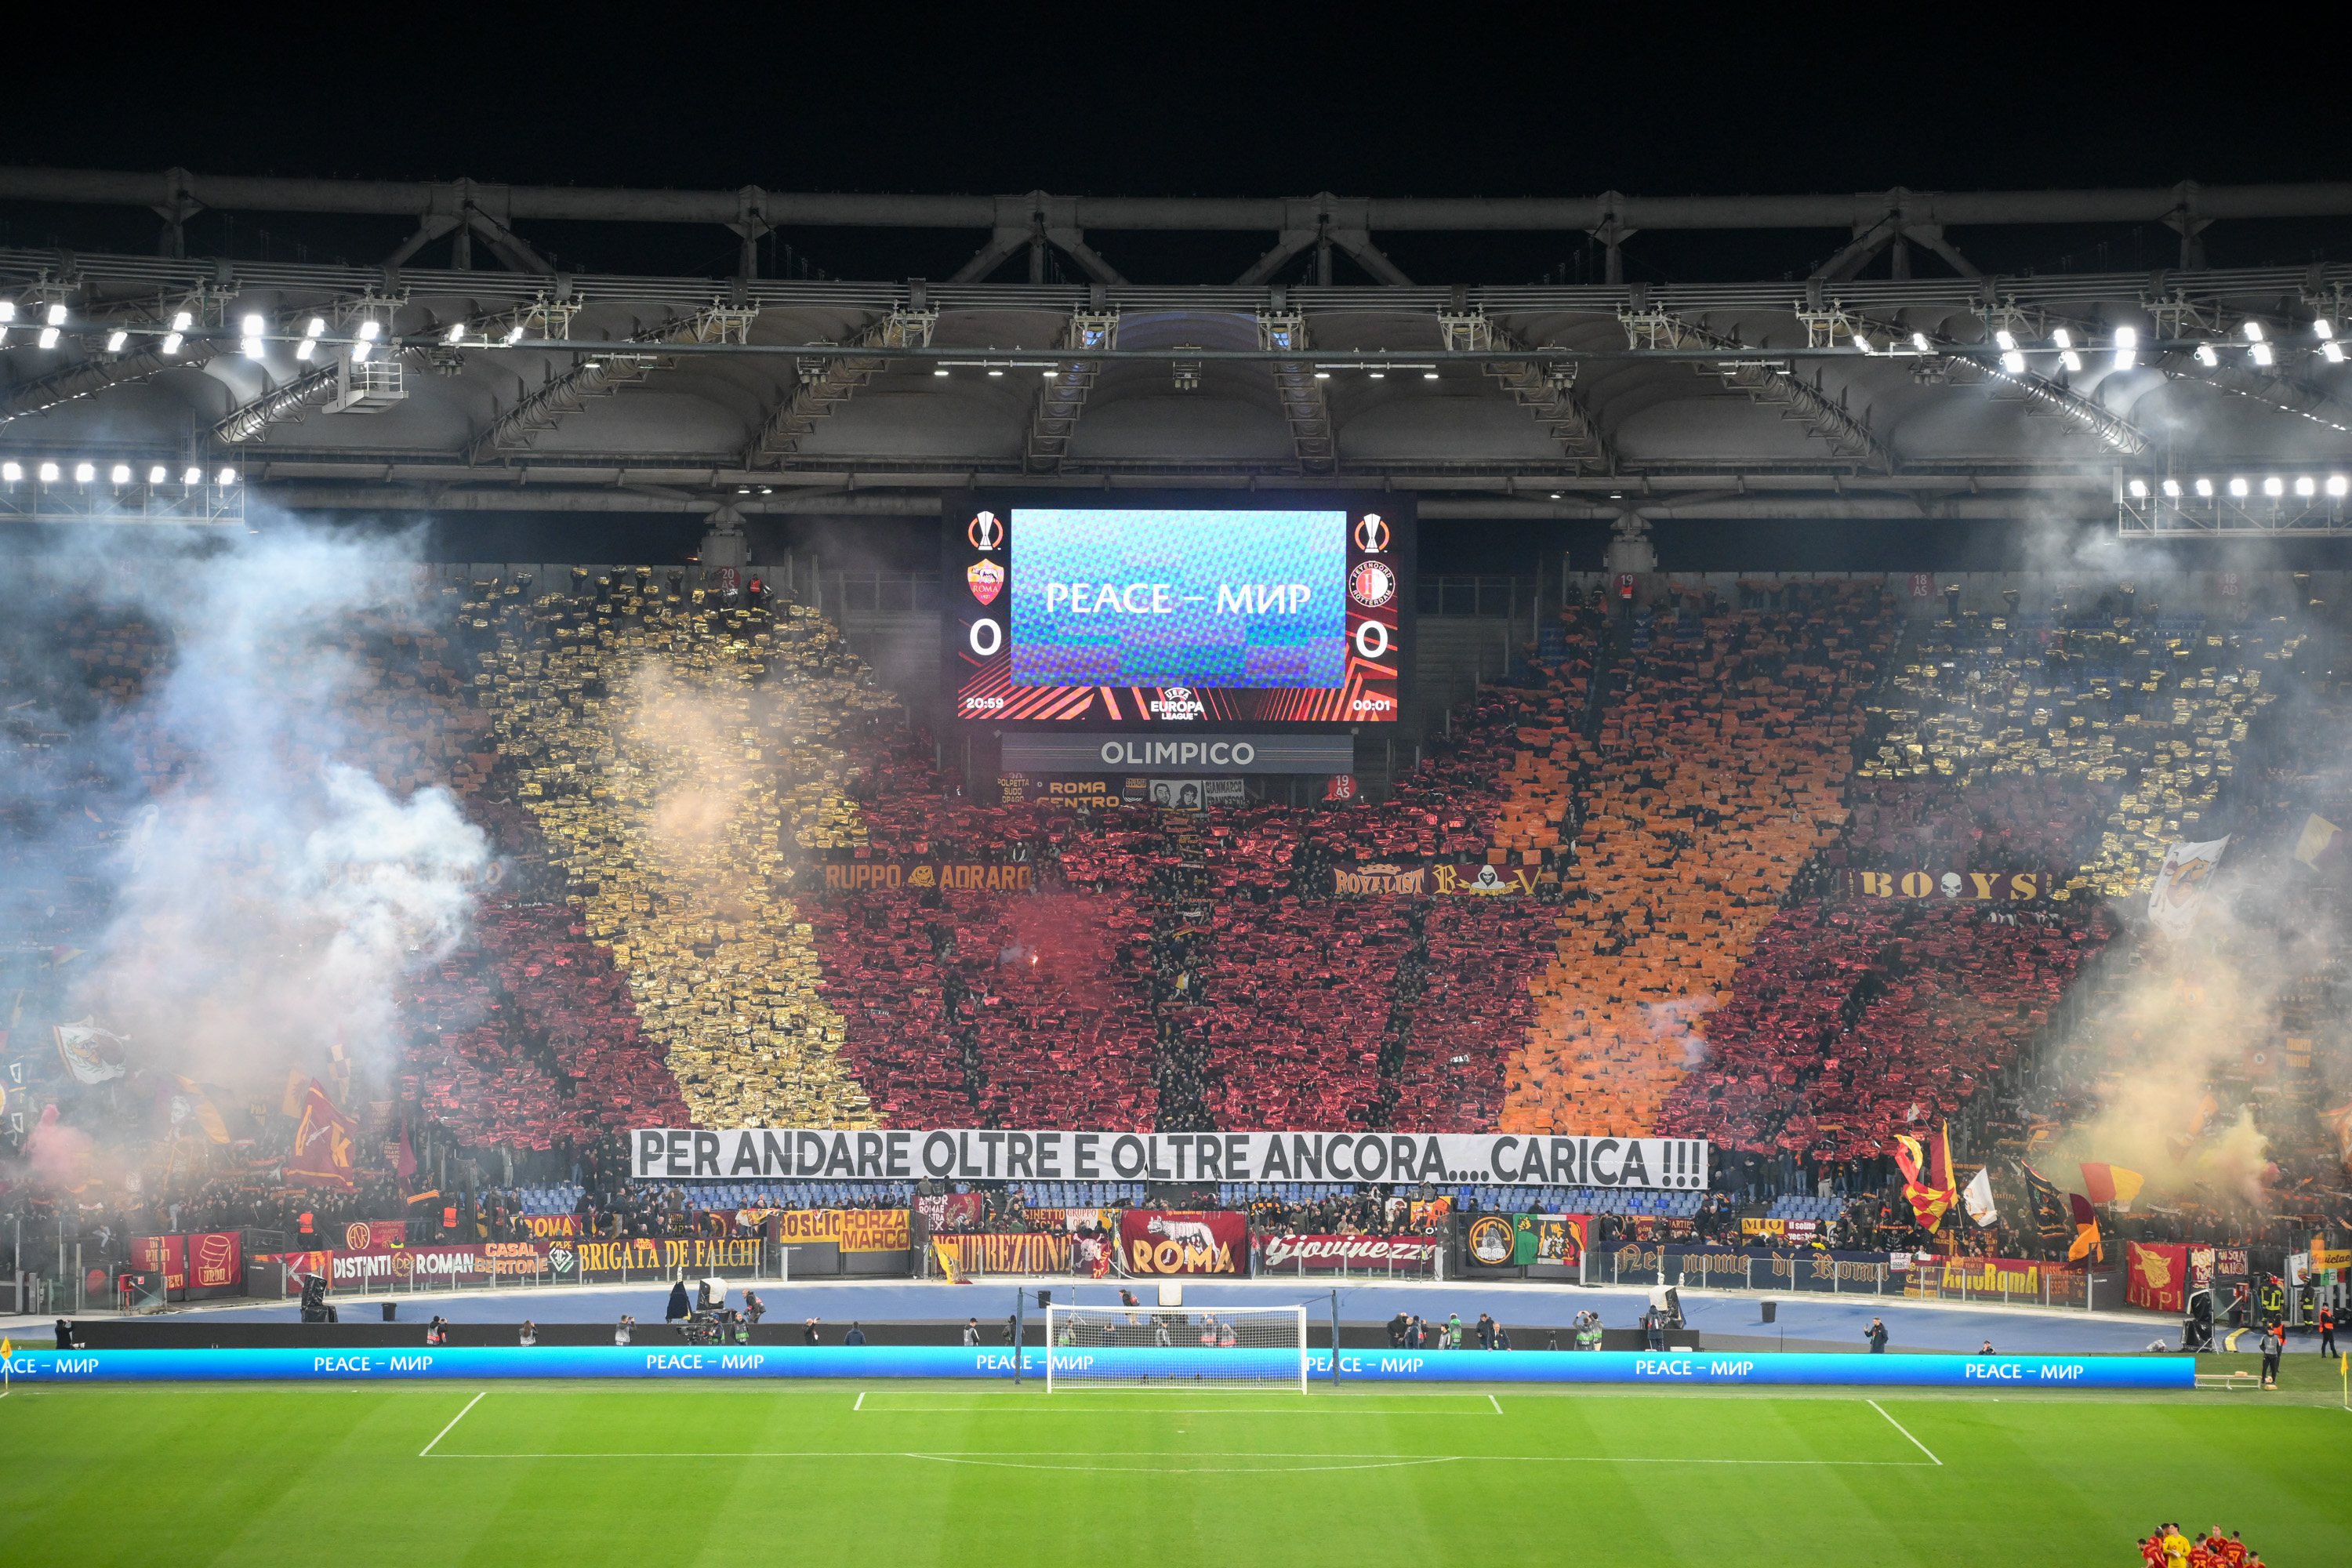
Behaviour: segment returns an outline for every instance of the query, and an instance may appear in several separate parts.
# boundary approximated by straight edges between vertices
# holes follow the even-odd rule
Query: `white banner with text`
[[[840,1131],[747,1128],[732,1130],[655,1128],[632,1132],[633,1175],[639,1180],[984,1180],[1481,1184],[1705,1190],[1709,1144],[1698,1140],[1495,1133],[1447,1134],[1387,1132],[1140,1132],[979,1129]]]

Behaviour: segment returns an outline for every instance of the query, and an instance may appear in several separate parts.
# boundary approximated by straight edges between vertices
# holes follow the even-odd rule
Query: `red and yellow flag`
[[[1908,1134],[1896,1134],[1895,1157],[1906,1178],[1905,1194],[1922,1226],[1932,1234],[1938,1229],[1942,1218],[1958,1202],[1949,1153],[1948,1123],[1943,1124],[1931,1146]]]

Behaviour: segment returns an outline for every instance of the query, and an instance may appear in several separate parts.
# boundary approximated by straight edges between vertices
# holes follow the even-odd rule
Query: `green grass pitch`
[[[2137,1563],[2132,1542],[2160,1519],[2242,1530],[2273,1568],[2344,1563],[2352,1550],[2352,1425],[2333,1365],[2296,1357],[2284,1391],[2150,1394],[1793,1391],[1319,1388],[1310,1394],[1012,1390],[961,1383],[653,1384],[18,1385],[0,1405],[0,1556],[16,1563],[1020,1563],[1054,1558],[1226,1564],[1510,1563],[2033,1565]]]

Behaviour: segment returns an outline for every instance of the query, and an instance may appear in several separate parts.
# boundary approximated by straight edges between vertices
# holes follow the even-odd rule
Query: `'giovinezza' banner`
[[[1196,1133],[984,1129],[871,1131],[652,1128],[631,1133],[634,1177],[640,1180],[1026,1180],[1221,1182],[1295,1181],[1451,1183],[1695,1190],[1706,1186],[1708,1143],[1698,1140],[1554,1135],[1279,1131]]]

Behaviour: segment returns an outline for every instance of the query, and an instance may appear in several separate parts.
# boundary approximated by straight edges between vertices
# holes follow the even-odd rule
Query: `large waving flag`
[[[2050,1243],[2068,1242],[2075,1234],[2070,1205],[2049,1181],[2028,1163],[2020,1165],[2026,1182],[2036,1235],[2041,1240]]]
[[[2069,1194],[2072,1216],[2076,1227],[2076,1236],[2066,1255],[2071,1262],[2094,1255],[2096,1261],[2104,1262],[2104,1249],[2095,1212],[2091,1204],[2081,1194]]]
[[[1906,1178],[1905,1194],[1923,1227],[1934,1234],[1944,1216],[1958,1200],[1952,1180],[1948,1122],[1938,1132],[1933,1147],[1908,1134],[1895,1134],[1895,1159]]]
[[[282,1168],[289,1184],[354,1192],[353,1168],[355,1121],[333,1104],[317,1079],[310,1079],[292,1151]]]
[[[1990,1167],[1980,1168],[1964,1191],[1963,1197],[1967,1213],[1980,1228],[1989,1228],[1998,1222],[1999,1216],[1995,1194],[1990,1181]]]
[[[2145,1177],[2139,1173],[2102,1163],[2084,1162],[2079,1164],[2086,1194],[2093,1204],[2126,1207],[2145,1185]]]

